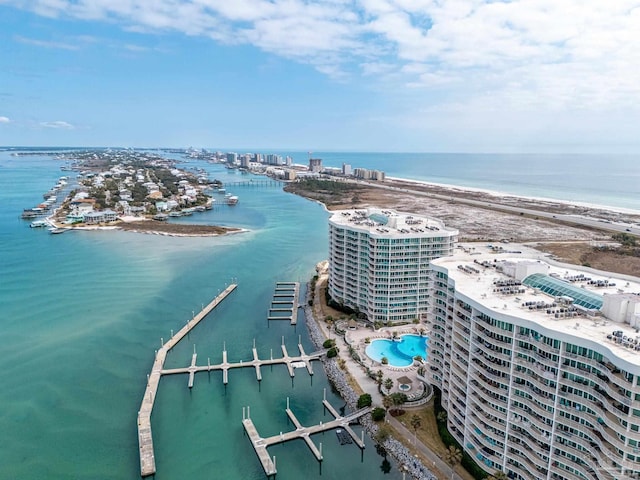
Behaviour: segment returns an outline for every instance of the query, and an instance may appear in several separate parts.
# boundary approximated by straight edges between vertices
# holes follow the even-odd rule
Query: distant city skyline
[[[437,1],[433,0],[273,0],[154,0],[0,0],[0,145],[238,148],[266,151],[508,152],[640,153],[640,87],[635,70],[640,63],[640,7],[633,1],[604,2],[592,0]]]

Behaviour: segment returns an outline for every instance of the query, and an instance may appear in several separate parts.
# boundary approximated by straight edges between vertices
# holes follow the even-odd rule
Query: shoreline
[[[398,440],[390,436],[381,444],[387,454],[393,458],[412,478],[422,480],[437,480],[436,475],[418,458],[411,453],[409,449]],[[349,384],[346,373],[339,367],[336,358],[330,359],[323,356],[320,360],[328,380],[348,406],[355,411],[359,396]],[[310,283],[307,282],[306,301],[303,308],[305,315],[306,324],[309,338],[316,348],[322,348],[323,343],[328,337],[321,323],[315,318],[312,307],[307,304],[310,298]],[[360,424],[370,437],[373,442],[377,444],[375,437],[379,429],[379,425],[368,416],[359,418]]]
[[[53,227],[70,231],[121,231],[142,234],[149,234],[176,237],[211,237],[224,236],[245,233],[251,231],[243,228],[218,226],[199,224],[173,224],[153,222],[149,219],[121,220],[119,224],[111,225],[69,226],[55,221],[52,217],[47,217],[46,221]],[[148,225],[150,228],[144,228]],[[190,232],[186,230],[194,230]]]
[[[512,198],[516,200],[521,200],[542,203],[553,203],[571,207],[572,206],[600,210],[615,213],[640,216],[640,209],[635,209],[577,201],[565,200],[549,197],[521,195],[507,192],[476,187],[463,186],[452,184],[446,184],[428,181],[411,179],[408,178],[387,176],[384,183],[388,180],[394,183],[403,183],[426,187],[437,188],[462,194],[482,194],[501,199]],[[375,182],[365,182],[369,185],[375,185]]]

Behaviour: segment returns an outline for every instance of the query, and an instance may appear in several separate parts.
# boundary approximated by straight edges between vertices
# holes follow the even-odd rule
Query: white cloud
[[[67,50],[79,50],[78,46],[67,43],[54,41],[42,40],[30,38],[22,36],[17,35],[13,37],[15,41],[25,44],[32,45],[45,48],[60,49]]]
[[[65,121],[52,121],[48,122],[41,122],[40,124],[42,127],[54,129],[59,129],[72,130],[76,128],[75,126]]]
[[[141,32],[175,31],[231,44],[250,44],[267,52],[312,65],[324,74],[341,79],[354,70],[376,82],[389,82],[395,87],[387,90],[398,92],[409,86],[417,106],[424,104],[454,111],[461,106],[468,111],[481,112],[485,109],[600,111],[624,108],[640,113],[640,84],[637,80],[637,67],[640,63],[640,1],[636,0],[446,0],[232,0],[13,0],[4,0],[5,4],[14,5],[42,15],[117,22],[125,29]],[[71,48],[75,45],[18,37],[18,41],[51,48]],[[143,47],[127,45],[129,51],[142,51]]]
[[[8,117],[4,116],[0,116],[0,124],[6,124],[11,123],[11,121]]]

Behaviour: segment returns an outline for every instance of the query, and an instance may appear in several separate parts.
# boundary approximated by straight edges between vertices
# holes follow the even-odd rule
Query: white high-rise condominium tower
[[[422,318],[428,312],[429,298],[429,266],[431,260],[452,254],[457,240],[458,231],[446,228],[441,221],[421,216],[374,208],[363,210],[348,210],[334,211],[329,220],[329,294],[333,300],[365,315],[370,322],[394,323]]]
[[[432,262],[433,297],[430,315],[429,362],[433,384],[441,389],[443,406],[448,414],[448,429],[468,454],[489,473],[504,472],[511,478],[525,480],[607,480],[640,478],[640,284],[638,279],[551,262],[510,244],[507,251],[498,247],[479,246]]]

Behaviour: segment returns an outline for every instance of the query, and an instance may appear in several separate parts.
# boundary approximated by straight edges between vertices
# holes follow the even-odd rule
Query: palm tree
[[[453,445],[450,445],[444,455],[444,460],[450,465],[451,469],[451,479],[453,480],[454,471],[454,467],[460,463],[462,459],[462,453],[460,449]]]
[[[384,381],[384,386],[388,393],[393,387],[393,380],[389,378],[386,378]]]
[[[438,413],[436,418],[438,422],[443,423],[447,421],[447,417],[448,417],[447,413],[444,411],[442,411]]]
[[[383,397],[383,406],[386,410],[388,415],[390,407],[394,405],[393,399],[388,395]]]
[[[418,443],[417,442],[417,437],[416,439],[417,432],[417,428],[418,430],[421,426],[421,417],[416,414],[415,414],[410,418],[410,423],[414,430],[414,444]]]
[[[382,370],[378,370],[375,375],[376,375],[376,382],[379,387],[382,383],[383,379],[383,374]]]

